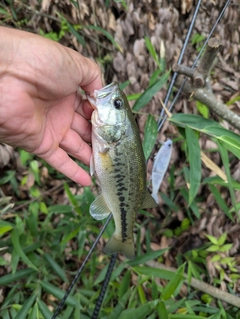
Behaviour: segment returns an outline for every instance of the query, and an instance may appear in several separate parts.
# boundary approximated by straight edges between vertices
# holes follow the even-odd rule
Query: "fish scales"
[[[146,170],[145,161],[138,129],[127,100],[125,96],[116,83],[114,83],[104,88],[104,95],[101,90],[95,91],[95,100],[89,99],[96,109],[93,113],[92,118],[93,129],[92,138],[93,156],[91,172],[95,171],[101,187],[101,193],[92,204],[90,208],[90,212],[93,217],[97,219],[103,219],[112,211],[115,223],[115,232],[103,250],[108,253],[122,252],[127,258],[134,259],[134,247],[133,230],[136,214],[139,209],[143,207],[153,207],[157,205],[146,188]],[[121,109],[114,109],[114,103],[116,103],[116,99],[122,104]],[[104,101],[100,100],[102,95]]]

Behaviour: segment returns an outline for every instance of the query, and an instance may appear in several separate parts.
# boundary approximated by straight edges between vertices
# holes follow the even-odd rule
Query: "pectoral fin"
[[[93,218],[97,220],[101,220],[106,218],[111,213],[107,205],[106,204],[102,194],[101,194],[96,197],[96,198],[92,203],[90,206],[90,213]]]
[[[143,210],[145,208],[150,208],[157,207],[158,205],[149,192],[148,189],[146,189],[145,196],[142,206]]]

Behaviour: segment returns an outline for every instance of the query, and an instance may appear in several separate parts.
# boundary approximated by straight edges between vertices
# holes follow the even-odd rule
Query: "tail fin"
[[[127,258],[130,259],[134,259],[135,257],[134,243],[133,239],[127,239],[124,243],[119,237],[119,239],[113,234],[109,241],[107,243],[104,248],[104,252],[108,254],[121,253]]]

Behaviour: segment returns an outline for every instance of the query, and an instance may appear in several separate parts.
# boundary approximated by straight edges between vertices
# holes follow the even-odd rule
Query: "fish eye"
[[[122,109],[124,103],[122,99],[120,98],[116,98],[113,102],[113,104],[115,108],[115,109],[119,110]]]

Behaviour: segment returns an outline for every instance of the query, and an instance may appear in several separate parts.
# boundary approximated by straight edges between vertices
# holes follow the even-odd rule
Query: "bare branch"
[[[207,87],[201,88],[194,88],[190,82],[186,81],[185,85],[183,87],[183,92],[189,95],[196,100],[209,107],[209,109],[218,115],[223,119],[225,120],[234,127],[239,130],[240,130],[240,117],[235,114],[235,113],[228,109],[226,105],[217,100],[213,94]],[[183,78],[178,78],[175,84],[177,88],[181,87],[182,84],[184,80]]]

